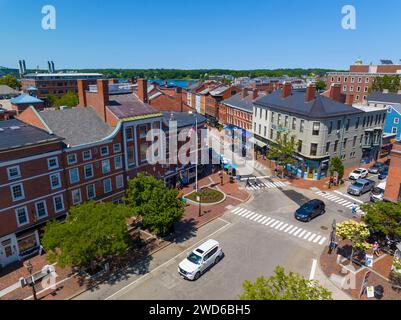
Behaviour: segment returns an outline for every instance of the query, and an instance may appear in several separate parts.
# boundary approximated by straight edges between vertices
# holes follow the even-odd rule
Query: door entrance
[[[11,239],[7,239],[5,240],[0,242],[0,265],[4,266],[17,260],[15,249],[13,247]]]

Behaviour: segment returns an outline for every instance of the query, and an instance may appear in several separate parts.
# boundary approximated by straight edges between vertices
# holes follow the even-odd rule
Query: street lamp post
[[[202,197],[200,192],[198,196],[197,195],[197,200],[199,204],[198,209],[198,216],[201,217],[201,204],[202,206],[201,199],[202,201],[201,197]]]
[[[37,300],[37,297],[36,292],[34,279],[32,275],[33,267],[30,261],[31,260],[29,260],[26,265],[26,267],[30,275],[31,279],[32,282],[31,282],[30,286],[32,287],[32,291],[34,299],[35,300]]]

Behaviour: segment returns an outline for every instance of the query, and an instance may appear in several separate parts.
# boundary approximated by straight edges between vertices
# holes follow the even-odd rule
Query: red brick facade
[[[401,201],[401,143],[395,143],[391,152],[390,157],[391,161],[387,179],[386,187],[384,196],[385,200],[396,202]]]

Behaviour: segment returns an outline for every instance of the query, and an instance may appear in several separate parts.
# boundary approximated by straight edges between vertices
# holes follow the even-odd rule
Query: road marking
[[[303,230],[299,235],[298,237],[300,238],[308,231],[304,230]]]
[[[240,208],[239,210],[235,212],[233,210],[232,212],[237,215],[242,215],[240,214],[246,211],[246,209],[242,208]]]
[[[316,259],[313,259],[312,262],[311,272],[310,273],[309,280],[313,280],[315,276],[316,271],[317,261]]]
[[[323,236],[319,235],[313,240],[313,243],[317,243],[321,238]]]
[[[295,226],[291,225],[285,229],[284,232],[286,232],[286,233]]]
[[[269,227],[273,228],[279,223],[281,222],[279,221],[278,220]]]
[[[303,238],[305,241],[311,234],[311,232],[308,232]]]
[[[275,229],[279,229],[284,223],[285,222],[280,222],[275,228]]]
[[[266,216],[262,216],[262,218],[261,218],[256,221],[258,223],[262,223],[260,222],[264,220],[268,218]]]
[[[337,190],[334,191],[334,192],[344,197],[351,199],[356,202],[362,204],[363,204],[363,201],[361,201],[350,196],[346,194],[344,194]]]
[[[248,210],[247,209],[248,213],[242,216],[245,218],[248,218],[250,216],[254,214],[254,213]]]
[[[296,235],[304,229],[298,228],[300,229],[296,231],[293,235],[294,236],[298,236]]]
[[[320,245],[322,245],[326,239],[324,236],[320,241],[319,244]]]
[[[264,224],[267,226],[268,226],[275,221],[277,220],[273,219],[269,222]]]
[[[290,231],[289,234],[291,235],[299,228],[297,227],[296,227]]]
[[[261,218],[262,217],[264,217],[262,215],[258,214],[253,218],[251,220],[255,221]]]
[[[312,234],[308,239],[308,242],[311,242],[316,236],[316,234]]]
[[[272,221],[272,218],[268,218],[267,220],[262,223],[262,224],[266,225],[271,219]]]
[[[250,220],[251,218],[257,215],[256,213],[252,212],[251,213],[249,216],[245,217]]]
[[[289,225],[287,223],[283,225],[279,230],[281,231]]]
[[[240,207],[235,208],[233,211],[232,209],[232,213],[236,214],[240,211],[241,211],[242,208]]]
[[[248,214],[249,211],[245,209],[243,209],[238,215],[242,217],[247,214]]]

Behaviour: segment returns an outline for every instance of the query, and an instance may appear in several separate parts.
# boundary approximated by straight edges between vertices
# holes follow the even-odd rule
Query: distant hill
[[[10,74],[12,74],[16,76],[20,75],[19,74],[19,73],[18,69],[14,69],[0,66],[0,77]]]

